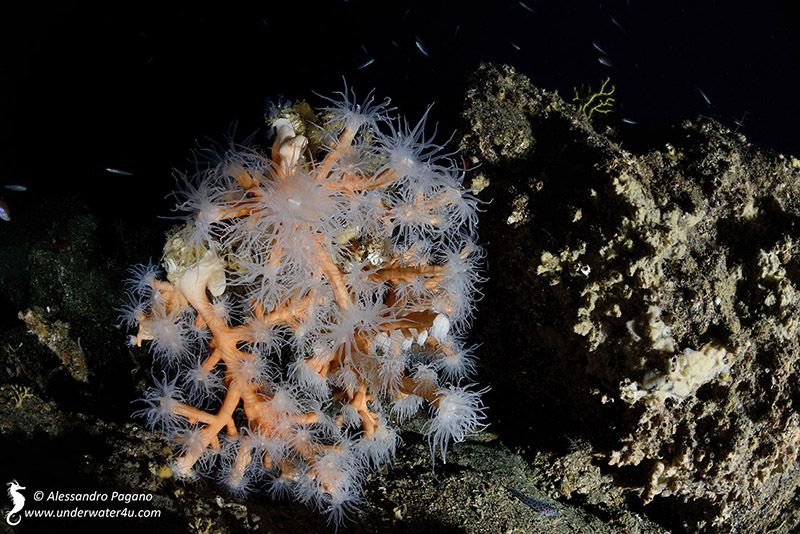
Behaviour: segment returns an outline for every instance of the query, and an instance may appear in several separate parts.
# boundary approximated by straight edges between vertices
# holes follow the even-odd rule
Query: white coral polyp
[[[185,214],[185,224],[171,234],[163,259],[168,280],[160,280],[153,266],[135,268],[128,286],[132,303],[123,309],[125,324],[140,327],[131,344],[149,343],[156,354],[156,386],[145,394],[143,415],[150,426],[174,438],[181,452],[173,463],[175,475],[192,478],[216,464],[223,468],[217,479],[241,496],[265,479],[272,495],[292,495],[323,510],[338,525],[359,503],[366,473],[392,458],[399,439],[395,422],[413,416],[426,401],[433,409],[426,431],[431,447],[445,454],[450,440],[460,441],[482,428],[481,390],[468,389],[473,360],[462,344],[474,304],[482,251],[476,244],[477,200],[464,190],[462,169],[424,133],[427,114],[415,125],[390,117],[393,109],[371,97],[360,103],[347,89],[324,110],[326,120],[310,118],[300,136],[295,121],[284,117],[273,120],[275,139],[269,156],[234,144],[193,178],[181,177],[177,209]]]

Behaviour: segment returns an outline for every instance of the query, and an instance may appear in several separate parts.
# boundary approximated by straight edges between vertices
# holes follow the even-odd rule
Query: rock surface
[[[474,76],[467,94],[465,117],[469,127],[461,142],[465,151],[480,168],[481,198],[491,198],[482,229],[491,263],[483,310],[491,309],[480,328],[487,371],[496,387],[508,388],[493,410],[504,415],[500,435],[518,433],[520,442],[546,442],[566,435],[589,443],[595,465],[612,480],[630,506],[675,532],[787,532],[797,523],[796,504],[800,423],[794,402],[800,392],[797,382],[800,226],[800,160],[757,148],[711,119],[699,118],[659,134],[661,141],[642,151],[626,150],[611,126],[601,132],[555,93],[540,90],[511,68],[483,65]],[[589,470],[566,475],[561,464],[569,455],[555,459],[551,474],[562,497],[571,501],[596,490]],[[616,507],[613,491],[596,503],[602,510]]]
[[[473,329],[480,381],[493,387],[487,398],[490,427],[478,436],[448,449],[448,463],[434,465],[414,419],[406,426],[395,464],[372,475],[366,487],[365,505],[348,532],[516,532],[547,533],[790,532],[799,522],[797,501],[800,419],[793,403],[797,396],[798,322],[800,161],[750,146],[743,137],[704,117],[646,137],[592,122],[556,93],[538,89],[510,67],[484,65],[471,77],[464,102],[460,141],[476,196],[486,201],[480,235],[488,250],[488,281]],[[323,517],[293,502],[275,503],[258,492],[245,500],[234,499],[214,483],[179,484],[165,467],[171,453],[162,439],[144,430],[131,415],[151,372],[146,351],[128,349],[113,310],[124,302],[121,280],[128,265],[159,255],[163,229],[111,219],[74,199],[30,199],[0,237],[0,395],[6,408],[0,414],[0,430],[15,460],[4,465],[2,475],[35,490],[145,493],[152,499],[129,508],[160,510],[160,518],[124,518],[113,523],[115,531],[204,532],[323,532]],[[541,516],[512,495],[510,488],[558,509],[558,517]],[[39,215],[58,213],[61,224]],[[29,520],[28,532],[42,526]]]

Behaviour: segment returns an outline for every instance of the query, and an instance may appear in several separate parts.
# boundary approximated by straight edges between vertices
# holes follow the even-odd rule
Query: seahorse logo
[[[26,488],[18,484],[17,480],[13,480],[7,483],[8,488],[7,492],[12,501],[13,505],[12,509],[5,515],[6,520],[9,525],[14,526],[18,524],[21,520],[21,516],[18,515],[20,511],[24,508],[25,498],[19,491],[26,489]],[[12,516],[17,516],[16,521],[12,521]]]

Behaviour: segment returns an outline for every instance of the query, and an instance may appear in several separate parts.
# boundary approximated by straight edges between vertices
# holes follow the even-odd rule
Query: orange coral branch
[[[347,151],[356,135],[356,131],[345,126],[337,142],[326,155],[317,168],[317,172],[316,181],[323,181],[327,178],[333,165],[342,157],[343,153]]]
[[[443,276],[444,270],[444,266],[434,265],[428,265],[422,264],[422,265],[406,267],[391,267],[380,269],[374,273],[370,274],[370,278],[375,281],[387,280],[398,281],[408,281],[418,277],[438,278]]]
[[[325,187],[332,189],[351,192],[382,188],[390,185],[397,180],[397,174],[393,169],[387,168],[377,174],[365,174],[345,173],[335,182],[326,182]]]
[[[354,396],[351,400],[349,404],[355,408],[361,418],[363,428],[366,435],[369,436],[373,435],[378,426],[379,422],[377,415],[368,408],[367,402],[373,400],[373,396],[367,393],[366,383],[359,381],[358,389]]]
[[[336,302],[340,309],[345,310],[349,308],[351,303],[345,282],[344,277],[339,269],[332,261],[321,245],[318,238],[316,243],[317,251],[317,258],[321,270],[326,277],[333,291]]]

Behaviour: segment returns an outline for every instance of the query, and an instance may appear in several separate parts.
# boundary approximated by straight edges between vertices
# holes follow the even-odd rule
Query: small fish
[[[614,67],[614,64],[608,58],[604,57],[600,56],[602,57],[598,57],[598,61],[603,65],[609,67]]]
[[[508,39],[508,43],[514,48],[519,51],[521,50],[520,46],[519,46],[513,42],[509,40]]]
[[[734,120],[735,125],[736,123],[736,128],[734,129],[734,133],[738,131],[740,127],[741,128],[745,128],[745,120],[749,114],[749,111],[745,111],[741,118],[738,120]]]
[[[0,200],[0,219],[4,220],[5,221],[10,221],[11,219],[11,215],[10,210],[8,206],[4,201]]]
[[[638,125],[638,122],[628,118],[622,118],[622,122],[627,124],[634,125]]]
[[[370,59],[367,61],[356,69],[356,70],[360,70],[365,68],[372,64],[376,60],[372,59]]]
[[[430,57],[428,53],[423,46],[419,38],[416,38],[415,42],[417,47],[422,54],[427,57]]]
[[[7,189],[13,191],[22,192],[27,191],[27,187],[22,185],[14,184],[11,184],[3,186]]]
[[[114,174],[125,176],[133,176],[133,173],[131,172],[113,168],[105,168],[105,171]]]
[[[512,494],[512,495],[526,505],[538,512],[540,516],[555,517],[559,515],[557,508],[542,501],[531,498],[512,488],[505,486]]]
[[[520,0],[518,3],[522,7],[526,10],[530,12],[535,14],[535,11],[530,7],[526,4]]]
[[[698,88],[698,90],[703,98],[710,107],[712,104],[709,98],[706,94],[702,89]]]
[[[608,55],[596,42],[592,42],[593,47],[604,56],[608,56]]]
[[[625,30],[619,22],[613,17],[610,18],[610,19],[613,24],[618,27],[621,31],[625,32]]]

